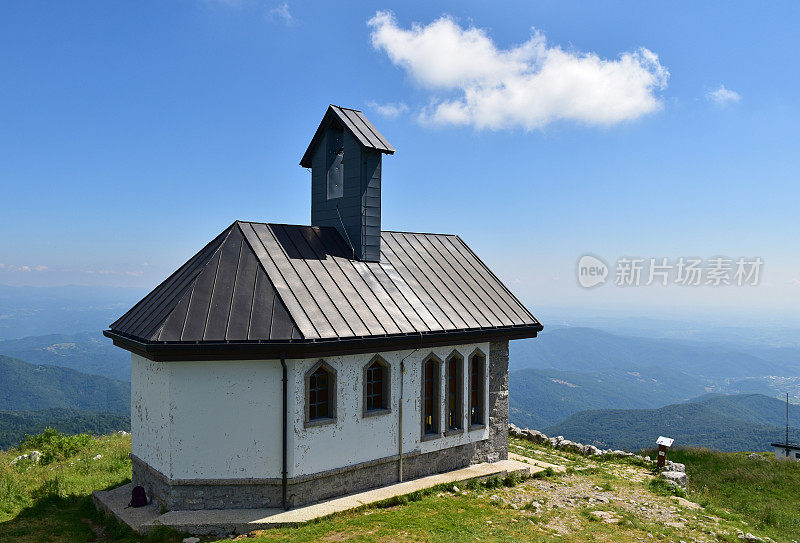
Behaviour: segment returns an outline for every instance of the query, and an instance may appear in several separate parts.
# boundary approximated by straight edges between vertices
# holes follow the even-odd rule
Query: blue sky
[[[0,215],[0,283],[15,285],[110,285],[151,288],[235,219],[308,224],[310,174],[297,164],[328,103],[362,109],[399,151],[384,161],[383,228],[458,233],[530,305],[731,314],[796,315],[800,295],[798,135],[800,80],[796,64],[798,3],[589,3],[533,2],[341,3],[186,0],[167,2],[4,3],[0,10],[0,181],[4,198]],[[577,287],[576,259],[589,252],[612,264],[618,257],[762,257],[762,283],[755,287]]]

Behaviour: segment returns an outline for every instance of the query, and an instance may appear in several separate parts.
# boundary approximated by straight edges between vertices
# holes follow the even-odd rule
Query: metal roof
[[[438,337],[468,333],[514,331],[515,337],[532,337],[543,327],[457,235],[381,232],[381,262],[354,261],[350,248],[335,228],[244,222],[238,220],[112,325],[108,335],[132,338],[142,343],[298,342],[302,343],[332,340],[362,340],[367,338],[434,335]]]
[[[320,138],[331,121],[335,119],[345,128],[351,132],[363,147],[374,149],[387,154],[393,154],[395,149],[365,116],[361,111],[338,106],[330,105],[301,160],[300,165],[307,168],[311,167],[312,154]]]
[[[244,239],[238,224],[233,224],[123,316],[111,325],[111,330],[148,341],[203,341],[297,339],[301,336],[286,308],[275,292],[275,288]]]

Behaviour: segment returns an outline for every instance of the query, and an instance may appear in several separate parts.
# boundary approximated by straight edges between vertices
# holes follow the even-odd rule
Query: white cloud
[[[741,96],[736,92],[726,88],[722,83],[720,87],[712,91],[707,92],[706,97],[710,100],[721,106],[727,105],[731,103],[737,103],[741,100]]]
[[[391,12],[381,11],[368,21],[373,48],[386,53],[392,62],[401,67],[421,85],[432,91],[431,104],[419,114],[422,121],[434,124],[473,125],[478,128],[501,129],[520,127],[529,130],[543,127],[553,121],[564,119],[596,125],[609,125],[637,118],[660,109],[663,105],[656,91],[666,88],[669,72],[660,63],[656,54],[644,48],[620,54],[616,60],[603,59],[594,53],[572,52],[547,44],[544,34],[534,29],[530,40],[509,49],[499,49],[484,30],[475,27],[463,28],[447,15],[427,25],[413,24],[410,29],[401,28]]]
[[[205,5],[225,9],[238,10],[243,13],[248,13],[257,12],[271,21],[283,24],[288,27],[296,26],[298,20],[292,15],[289,4],[285,1],[276,5],[275,3],[267,0],[201,0]],[[275,6],[270,9],[270,5]]]
[[[270,10],[269,15],[272,20],[277,20],[281,22],[287,26],[293,26],[297,22],[291,13],[289,6],[287,2],[283,2],[282,4],[277,7]]]
[[[17,265],[0,263],[0,270],[3,270],[13,272],[40,272],[48,270],[48,266],[42,265]]]
[[[396,118],[407,111],[409,109],[407,105],[401,102],[397,103],[390,103],[380,104],[373,101],[367,103],[368,107],[375,111],[382,116],[389,118]]]

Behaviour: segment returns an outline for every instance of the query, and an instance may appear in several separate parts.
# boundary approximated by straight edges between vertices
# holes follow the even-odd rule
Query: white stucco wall
[[[282,395],[282,374],[280,362],[275,360],[259,361],[204,361],[171,363],[172,370],[170,386],[172,477],[177,479],[250,478],[281,478]]]
[[[335,423],[319,426],[305,427],[305,374],[321,359],[317,358],[288,361],[290,370],[289,390],[292,437],[289,459],[289,477],[306,475],[398,454],[398,424],[400,393],[400,361],[404,359],[403,392],[403,453],[418,451],[424,453],[488,438],[488,427],[422,441],[421,413],[422,363],[432,353],[444,361],[456,349],[464,359],[463,381],[464,425],[468,428],[467,415],[469,376],[467,365],[469,356],[479,347],[488,360],[489,343],[480,343],[413,351],[409,350],[379,353],[390,364],[391,378],[391,413],[363,418],[363,369],[376,353],[323,358],[337,373],[337,414]],[[446,370],[442,364],[440,384],[441,426],[445,426]],[[484,374],[484,409],[488,404],[488,367]]]
[[[240,361],[153,362],[132,354],[132,452],[171,479],[281,478],[281,439],[282,431],[281,364],[277,360]]]
[[[154,362],[132,353],[131,358],[131,416],[132,452],[148,464],[166,475],[170,469],[170,446],[169,385],[170,367],[167,363]]]
[[[132,354],[132,452],[171,479],[281,478],[282,446],[282,373],[280,360],[154,362]],[[305,375],[320,359],[287,360],[289,414],[288,477],[306,475],[396,455],[398,451],[398,423],[401,381],[401,362],[404,358],[403,391],[403,453],[434,451],[488,438],[488,427],[427,440],[422,439],[421,412],[422,364],[432,352],[444,362],[455,349],[464,359],[463,377],[464,427],[468,428],[469,377],[468,358],[478,348],[489,358],[489,343],[481,343],[413,351],[409,350],[379,353],[390,366],[390,413],[363,417],[363,369],[376,353],[323,358],[337,373],[337,410],[335,422],[319,426],[305,426]],[[442,431],[445,425],[446,401],[446,368],[442,363],[439,395]],[[488,405],[488,367],[484,374],[484,410]]]

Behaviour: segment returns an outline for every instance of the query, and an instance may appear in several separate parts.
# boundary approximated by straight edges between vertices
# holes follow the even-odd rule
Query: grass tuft
[[[651,479],[648,485],[649,488],[653,493],[664,496],[676,496],[686,498],[686,492],[678,486],[671,483],[660,477],[656,477]]]

